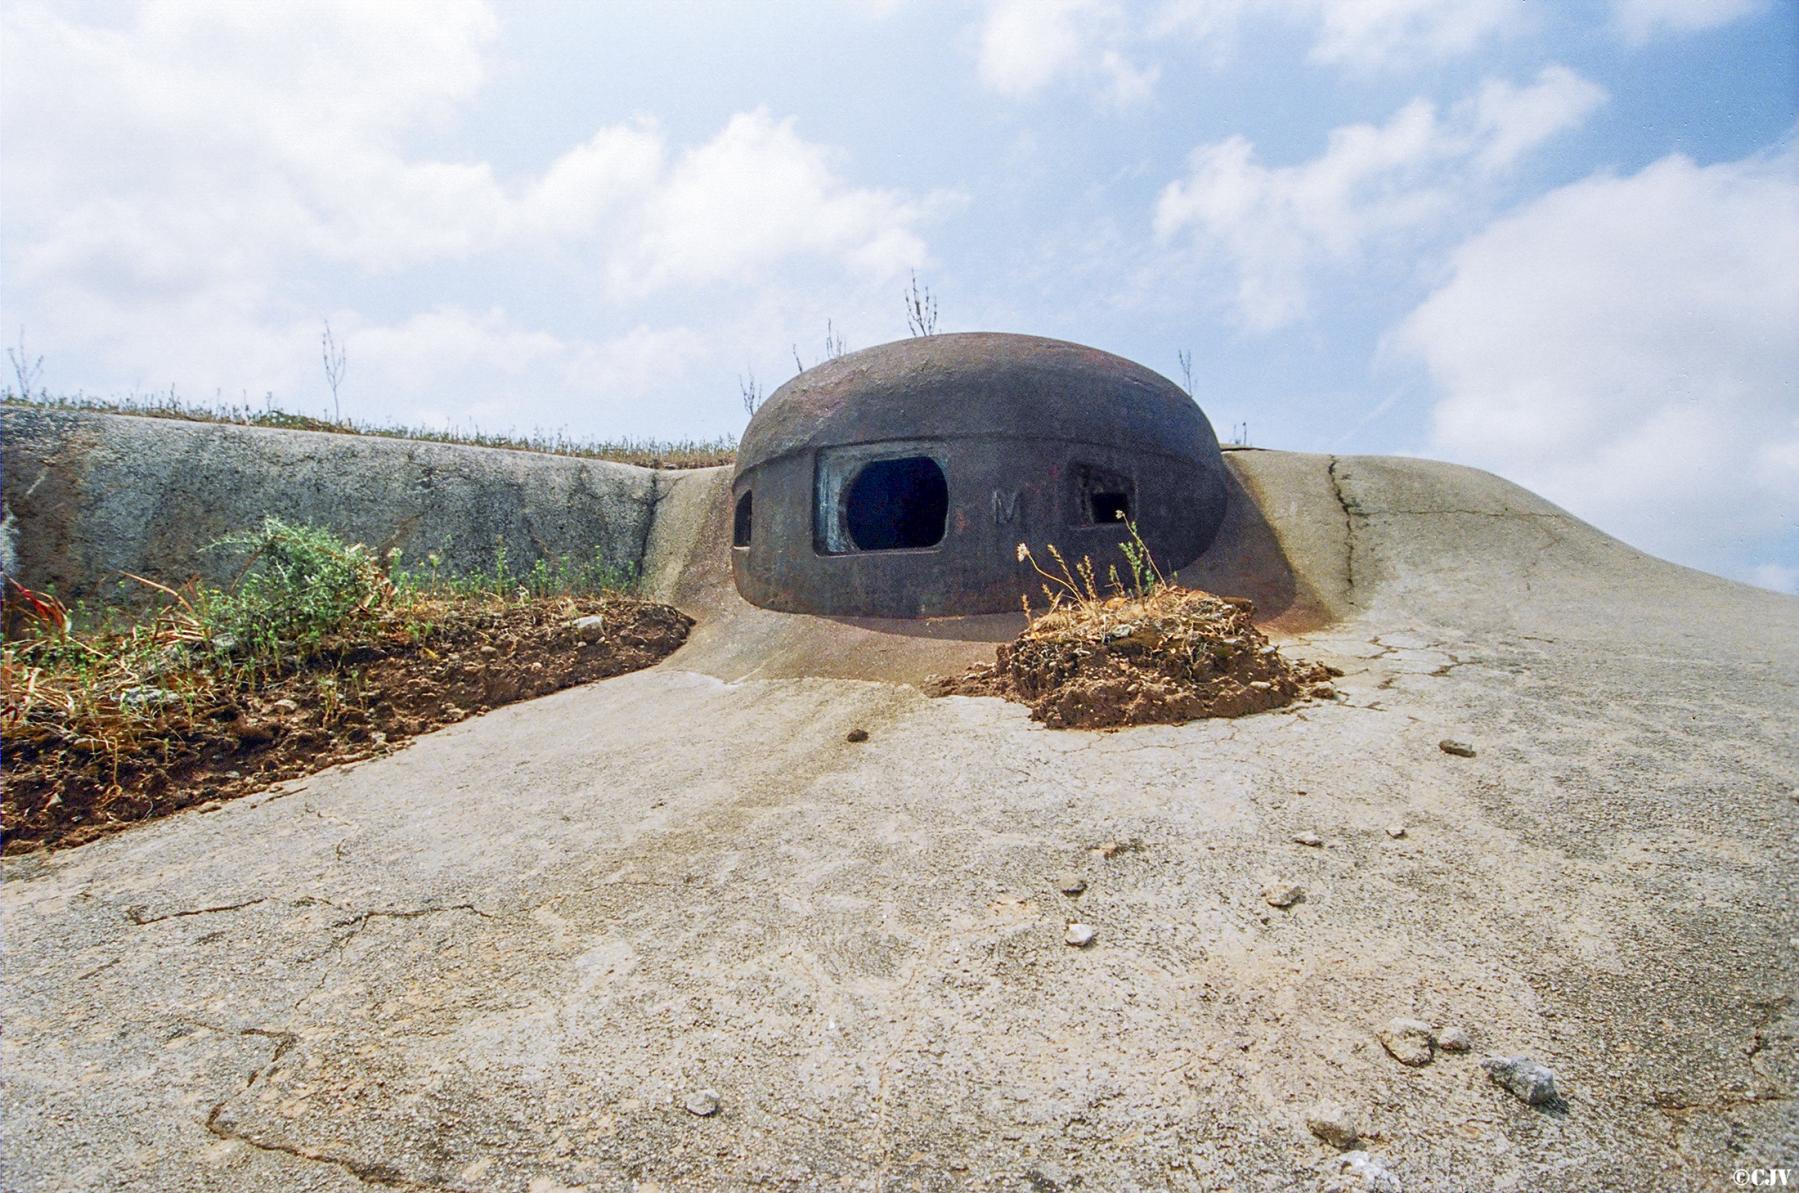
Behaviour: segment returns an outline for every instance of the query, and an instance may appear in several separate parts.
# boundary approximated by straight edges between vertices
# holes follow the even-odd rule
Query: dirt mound
[[[197,696],[150,687],[128,690],[121,700],[143,709],[145,721],[123,752],[48,722],[15,721],[5,728],[4,852],[77,843],[196,804],[248,794],[276,782],[374,755],[404,740],[498,706],[650,666],[684,642],[692,620],[669,606],[612,595],[508,602],[445,604],[425,633],[415,624],[340,653],[326,652],[282,674],[249,676],[233,691]]]
[[[1152,723],[1177,723],[1205,717],[1235,717],[1286,705],[1306,697],[1330,697],[1331,668],[1288,660],[1254,627],[1251,601],[1167,585],[1144,597],[1119,597],[1062,604],[1034,620],[1020,637],[998,648],[996,662],[937,685],[939,695],[998,695],[1030,706],[1033,718],[1053,728],[1093,728]]]

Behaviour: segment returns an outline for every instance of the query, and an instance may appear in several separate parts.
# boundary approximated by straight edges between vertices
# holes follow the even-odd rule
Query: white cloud
[[[1406,66],[1420,58],[1443,59],[1469,51],[1488,39],[1518,30],[1529,18],[1528,6],[1513,0],[1311,0],[1309,6],[1320,25],[1311,56],[1316,61],[1360,69]]]
[[[1432,412],[1430,452],[1501,472],[1642,548],[1745,577],[1783,535],[1791,551],[1799,513],[1799,281],[1799,185],[1791,153],[1703,167],[1678,154],[1628,177],[1598,175],[1551,192],[1473,236],[1455,252],[1450,278],[1397,329],[1394,345],[1424,363],[1441,395]]]
[[[1756,566],[1748,574],[1749,582],[1776,592],[1792,595],[1799,595],[1799,567],[1769,563]]]
[[[1197,148],[1190,155],[1186,177],[1167,184],[1158,198],[1153,227],[1160,242],[1187,244],[1200,260],[1222,260],[1236,275],[1236,308],[1248,328],[1268,332],[1306,315],[1313,276],[1324,267],[1353,262],[1369,245],[1393,238],[1426,236],[1443,215],[1479,195],[1483,174],[1506,169],[1522,154],[1586,117],[1605,97],[1602,89],[1562,66],[1549,66],[1525,87],[1490,81],[1444,116],[1428,101],[1413,100],[1382,125],[1357,124],[1333,129],[1320,156],[1294,166],[1269,167],[1259,160],[1252,142],[1240,136]]]
[[[1125,109],[1150,98],[1161,73],[1159,65],[1138,65],[1129,49],[1136,33],[1126,10],[1114,0],[992,0],[979,33],[978,72],[984,86],[1014,100],[1032,96],[1064,76],[1085,80],[1109,106]]]
[[[1019,98],[1036,92],[1078,61],[1082,50],[1083,32],[1078,19],[1093,12],[1095,7],[1084,0],[997,0],[991,5],[981,31],[978,67],[983,84],[1002,94]]]
[[[607,281],[621,295],[644,293],[670,284],[730,281],[748,285],[776,259],[795,254],[820,254],[876,276],[895,276],[926,259],[926,249],[916,227],[955,199],[944,195],[917,202],[895,192],[856,188],[843,183],[831,167],[830,153],[797,137],[791,121],[776,121],[764,110],[734,116],[717,138],[690,151],[636,198],[634,215],[613,246]]]
[[[980,30],[979,73],[987,88],[1014,99],[1031,97],[1062,77],[1081,78],[1113,106],[1123,107],[1146,99],[1161,73],[1160,63],[1138,61],[1175,41],[1212,46],[1221,59],[1230,57],[1242,27],[1252,19],[1302,27],[1312,61],[1360,72],[1409,68],[1421,61],[1439,61],[1467,53],[1489,41],[1518,34],[1534,25],[1535,14],[1519,0],[1164,0],[1147,12],[1108,0],[991,0]]]
[[[499,172],[487,161],[417,151],[432,134],[452,131],[484,83],[498,22],[480,0],[327,0],[272,8],[226,0],[155,0],[137,9],[57,9],[26,3],[0,8],[7,67],[0,75],[7,159],[0,183],[5,304],[64,365],[62,384],[164,386],[174,379],[187,394],[271,389],[293,397],[317,392],[319,313],[351,337],[359,382],[438,408],[431,384],[489,393],[561,392],[599,385],[603,366],[629,374],[611,390],[631,393],[652,358],[667,378],[697,358],[685,327],[638,325],[645,295],[671,291],[690,306],[710,293],[829,275],[839,288],[884,284],[930,259],[921,229],[959,200],[857,185],[845,176],[843,156],[760,109],[731,117],[712,138],[683,147],[646,119],[599,127],[534,170]],[[616,320],[579,337],[518,326],[497,309],[474,315],[454,306],[364,316],[344,305],[373,276],[444,265],[512,280],[539,269]]]
[[[1611,0],[1613,20],[1626,41],[1633,45],[1640,45],[1661,34],[1682,34],[1718,27],[1763,10],[1767,0]]]

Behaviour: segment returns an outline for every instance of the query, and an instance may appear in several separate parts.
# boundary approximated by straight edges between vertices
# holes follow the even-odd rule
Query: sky
[[[52,393],[248,402],[316,415],[333,409],[319,344],[327,320],[345,355],[340,412],[363,421],[636,438],[714,437],[742,430],[744,385],[766,392],[826,355],[828,333],[859,349],[907,335],[904,293],[914,275],[938,302],[940,331],[1024,331],[1122,354],[1190,386],[1222,438],[1305,452],[1418,454],[1494,470],[1647,552],[1765,587],[1799,592],[1799,0],[799,0],[769,4],[546,0],[162,0],[145,4],[0,0],[0,325]]]

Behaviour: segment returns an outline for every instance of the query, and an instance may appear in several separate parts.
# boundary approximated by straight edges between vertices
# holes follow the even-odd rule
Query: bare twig
[[[740,376],[739,380],[741,401],[747,415],[753,416],[762,403],[764,397],[751,369],[746,376]]]
[[[323,365],[333,402],[334,421],[342,423],[339,398],[341,383],[347,369],[347,357],[345,349],[335,338],[327,318],[321,340]]]
[[[929,336],[937,333],[938,316],[936,299],[928,287],[920,287],[914,270],[912,271],[909,289],[904,296],[907,314],[907,321],[910,334],[915,337]]]
[[[41,354],[34,358],[30,357],[26,349],[24,328],[20,326],[18,348],[7,348],[7,355],[15,375],[18,397],[29,398],[33,387],[41,378],[43,358]]]

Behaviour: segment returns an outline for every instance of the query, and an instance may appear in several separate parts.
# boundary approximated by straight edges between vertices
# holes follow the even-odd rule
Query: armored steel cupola
[[[740,446],[732,490],[732,559],[736,585],[746,600],[771,609],[826,615],[915,618],[1017,610],[1021,594],[1038,590],[1033,571],[1017,557],[1017,544],[1056,544],[1071,560],[1090,555],[1101,571],[1118,562],[1127,517],[1166,568],[1184,566],[1208,549],[1227,504],[1223,461],[1209,420],[1189,396],[1163,377],[1117,356],[1066,342],[1012,334],[974,333],[917,337],[848,354],[805,371],[774,392],[752,418]]]

